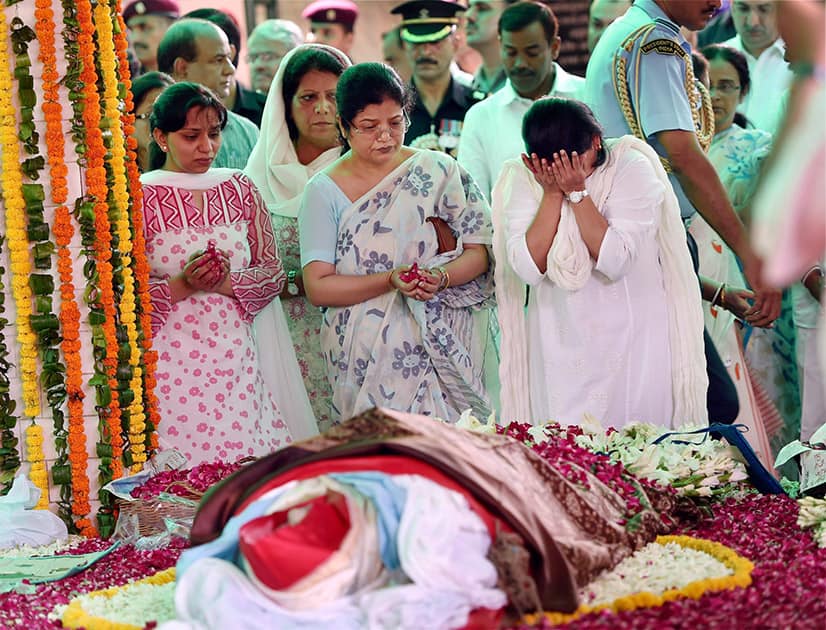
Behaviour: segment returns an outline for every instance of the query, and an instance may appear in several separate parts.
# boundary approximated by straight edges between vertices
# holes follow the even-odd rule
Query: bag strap
[[[676,444],[703,444],[708,437],[708,433],[717,432],[725,433],[727,429],[735,429],[741,433],[746,433],[749,429],[745,424],[728,424],[714,423],[709,426],[692,431],[684,432],[671,432],[664,434],[656,439],[653,443],[655,445],[673,436],[688,435],[705,434],[702,441],[698,443],[685,440],[671,440]]]

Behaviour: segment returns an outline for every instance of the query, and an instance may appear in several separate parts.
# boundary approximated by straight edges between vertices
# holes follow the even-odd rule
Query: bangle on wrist
[[[389,273],[388,278],[388,283],[390,287],[391,290],[395,290],[397,287],[392,283],[393,274],[395,270],[391,270]]]
[[[814,272],[821,276],[825,275],[824,274],[824,270],[818,263],[809,269],[801,278],[801,282],[804,286],[809,276]]]
[[[711,303],[710,301],[711,306],[716,306],[718,302],[717,301],[724,289],[725,285],[725,283],[721,283],[717,288],[712,298]]]
[[[442,291],[446,289],[450,286],[450,277],[448,272],[444,266],[440,266],[435,269],[441,274],[441,280],[437,291]]]

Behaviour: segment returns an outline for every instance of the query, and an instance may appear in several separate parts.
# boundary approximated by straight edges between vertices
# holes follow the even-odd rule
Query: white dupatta
[[[680,217],[678,202],[657,154],[648,144],[631,135],[605,142],[610,151],[608,163],[595,171],[589,182],[589,193],[598,208],[602,207],[612,187],[617,164],[626,150],[637,150],[648,159],[665,188],[659,227],[656,237],[659,246],[667,303],[669,341],[671,349],[673,406],[672,428],[685,424],[708,424],[706,400],[708,385],[703,339],[704,324],[699,287],[686,244],[685,230]],[[506,163],[492,193],[493,246],[497,264],[495,268],[496,295],[502,334],[500,364],[501,400],[501,417],[504,422],[531,419],[527,333],[524,308],[525,286],[509,264],[506,246],[507,202],[511,195],[514,169],[525,168],[518,159]],[[548,254],[546,276],[565,290],[575,291],[583,287],[593,271],[594,263],[582,238],[570,205],[564,201],[557,233]],[[542,196],[542,188],[531,175],[529,179],[537,206]]]
[[[345,68],[351,64],[343,54],[334,48],[318,44],[304,44],[290,51],[283,59],[270,87],[262,117],[259,139],[251,153],[244,171],[257,186],[271,214],[294,218],[298,216],[301,195],[308,181],[313,175],[333,162],[341,154],[341,147],[334,147],[321,154],[312,163],[305,165],[300,163],[291,138],[285,116],[287,106],[283,98],[283,83],[285,71],[294,55],[310,47],[323,49],[342,61]]]
[[[294,55],[309,46],[321,48],[342,59],[345,67],[351,63],[336,49],[318,44],[306,44],[293,49],[283,58],[269,91],[263,113],[259,139],[251,153],[244,171],[259,190],[271,216],[297,217],[302,193],[310,177],[334,161],[340,153],[340,146],[329,149],[306,166],[300,163],[290,136],[285,116],[286,108],[283,97],[283,81],[286,68]],[[295,441],[306,439],[318,434],[318,424],[311,407],[305,386],[295,359],[294,348],[280,297],[276,297],[273,302],[259,313],[254,322],[254,328],[264,380],[275,390],[280,392],[285,400],[278,399],[279,407]],[[293,361],[285,361],[281,352],[260,352],[262,346],[285,349],[284,353],[293,355]]]

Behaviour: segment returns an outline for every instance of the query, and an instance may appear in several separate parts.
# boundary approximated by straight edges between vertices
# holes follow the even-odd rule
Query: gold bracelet
[[[438,292],[447,289],[450,285],[450,277],[448,272],[444,266],[440,266],[435,269],[441,273],[442,279],[438,288]]]

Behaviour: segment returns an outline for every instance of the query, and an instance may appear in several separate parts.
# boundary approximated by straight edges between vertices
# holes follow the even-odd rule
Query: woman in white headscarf
[[[257,318],[256,325],[260,345],[266,349],[268,336],[284,333],[287,327],[298,359],[307,393],[318,425],[304,428],[290,426],[294,437],[303,438],[308,431],[325,430],[332,425],[330,386],[320,345],[321,312],[306,299],[300,262],[297,216],[301,195],[309,178],[333,162],[341,153],[336,117],[335,91],[339,76],[351,63],[339,50],[318,44],[298,46],[285,56],[271,85],[263,115],[260,136],[244,171],[258,187],[270,212],[279,252],[289,280],[280,297]],[[280,370],[277,353],[267,354],[264,350],[262,356],[265,372]]]

